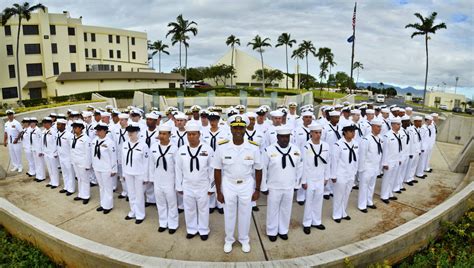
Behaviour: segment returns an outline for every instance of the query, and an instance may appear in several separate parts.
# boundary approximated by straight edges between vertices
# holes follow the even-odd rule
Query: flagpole
[[[357,2],[355,2],[353,17],[353,23],[352,21],[353,28],[353,32],[352,39],[353,37],[352,44],[352,48],[351,63],[350,80],[351,82],[349,86],[350,88],[350,94],[352,94],[352,90],[353,72],[354,58],[355,42],[356,38],[355,37],[355,26],[356,14],[356,10]]]

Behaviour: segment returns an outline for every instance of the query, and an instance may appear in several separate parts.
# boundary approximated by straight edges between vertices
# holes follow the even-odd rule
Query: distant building
[[[258,59],[238,49],[234,49],[233,65],[236,71],[236,72],[233,78],[233,84],[237,86],[253,86],[260,87],[262,84],[262,82],[252,78],[256,71],[262,68],[261,61]],[[214,65],[221,65],[219,64],[231,65],[232,55],[232,48],[227,53],[220,58]],[[284,79],[277,81],[272,82],[274,87],[282,88],[286,88],[286,74],[284,74]],[[288,88],[297,88],[297,85],[293,84],[293,79],[289,76],[288,83]],[[265,64],[264,65],[265,69],[273,70],[274,68]],[[211,85],[215,85],[215,81],[207,80],[205,81],[211,84]],[[230,84],[230,79],[226,80],[226,84]],[[266,87],[271,87],[271,85],[267,85]]]
[[[20,39],[19,54],[22,99],[32,99],[66,95],[97,90],[159,88],[178,87],[182,79],[181,75],[161,74],[155,73],[148,67],[147,38],[147,33],[119,29],[82,25],[82,18],[71,18],[67,10],[61,14],[50,14],[47,10],[32,13],[29,21],[23,20]],[[16,42],[18,19],[13,16],[4,27],[0,27],[0,87],[2,91],[0,95],[0,101],[11,102],[18,100],[16,57]]]
[[[446,105],[448,110],[450,110],[454,108],[455,107],[459,107],[463,108],[463,103],[466,103],[466,98],[464,95],[460,94],[449,93],[437,91],[433,91],[429,92],[427,90],[426,94],[426,98],[424,102],[426,106],[437,107],[441,105]]]

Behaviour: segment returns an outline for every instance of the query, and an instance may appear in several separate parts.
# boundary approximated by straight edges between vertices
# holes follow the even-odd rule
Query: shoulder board
[[[254,141],[248,140],[249,143],[256,146],[260,146],[259,145],[258,143]]]
[[[225,144],[229,142],[229,140],[225,139],[227,140],[222,140],[218,142],[218,146],[219,145]]]

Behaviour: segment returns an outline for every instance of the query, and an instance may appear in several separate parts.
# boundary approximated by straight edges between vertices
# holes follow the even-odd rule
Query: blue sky
[[[117,0],[102,1],[80,0],[73,1],[45,0],[40,2],[49,7],[49,12],[61,12],[68,9],[73,17],[83,16],[83,24],[122,28],[147,32],[150,40],[163,40],[169,44],[165,37],[168,22],[175,20],[176,16],[182,13],[186,19],[198,22],[199,34],[191,38],[188,61],[190,66],[210,66],[229,49],[224,42],[231,33],[241,38],[241,49],[252,55],[259,56],[245,45],[257,34],[270,38],[273,46],[264,53],[265,62],[271,66],[285,70],[284,47],[274,48],[278,35],[286,31],[299,42],[310,39],[317,47],[328,47],[332,49],[337,64],[333,71],[350,72],[351,45],[346,41],[351,34],[351,24],[354,2],[346,0],[294,0],[290,1],[268,0],[241,0],[237,1],[223,0],[184,0],[180,1],[148,0],[121,1]],[[424,80],[425,60],[424,39],[420,37],[410,38],[412,30],[403,28],[406,24],[418,22],[413,13],[418,12],[425,16],[434,11],[438,12],[437,23],[446,22],[448,29],[440,31],[431,37],[429,45],[430,61],[428,88],[441,88],[447,91],[454,91],[455,77],[459,77],[458,92],[465,94],[470,98],[474,95],[474,30],[473,19],[474,1],[470,0],[358,0],[357,19],[356,59],[364,64],[365,68],[360,73],[359,82],[382,82],[402,86],[423,87]],[[163,57],[162,64],[164,72],[178,66],[178,47],[171,47],[169,51],[171,55]],[[318,59],[310,58],[309,72],[314,75],[318,74],[319,64]],[[1,5],[8,6],[17,1],[3,0]],[[290,60],[290,73],[295,71],[295,62]]]

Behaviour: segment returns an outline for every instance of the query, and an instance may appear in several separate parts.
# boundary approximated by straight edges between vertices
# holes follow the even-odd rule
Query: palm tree
[[[288,72],[289,74],[288,67],[288,47],[292,48],[293,44],[296,44],[296,40],[292,39],[291,40],[291,35],[288,33],[282,33],[278,38],[277,43],[275,47],[279,47],[280,46],[285,45],[285,49],[286,69],[286,88],[288,91]]]
[[[328,76],[328,80],[331,73],[332,67],[333,67],[338,64],[334,61],[334,56],[331,52],[326,59],[326,62],[329,68]],[[327,79],[327,84],[328,90],[329,92],[329,82]]]
[[[150,45],[150,49],[153,51],[152,54],[152,59],[153,61],[153,56],[157,54],[159,55],[159,71],[161,74],[161,53],[163,53],[169,55],[169,52],[166,50],[169,46],[163,43],[162,40],[157,40]]]
[[[261,61],[262,71],[264,68],[264,64],[263,57],[264,47],[271,47],[270,40],[269,38],[263,38],[263,39],[258,35],[256,35],[252,40],[251,42],[248,42],[247,46],[252,46],[252,49],[258,51],[260,55]],[[262,86],[263,94],[265,94],[265,78],[263,73],[262,72],[263,77],[262,82]]]
[[[233,35],[231,35],[227,38],[226,43],[227,47],[228,46],[230,45],[232,50],[231,61],[231,66],[234,67],[233,63],[234,57],[234,49],[235,45],[239,45],[240,47],[240,39]],[[233,75],[230,76],[231,86],[233,86]]]
[[[306,60],[306,72],[307,80],[309,77],[309,70],[308,59],[308,55],[311,54],[314,56],[316,56],[316,50],[314,46],[311,41],[309,41],[303,40],[299,47],[302,51],[304,53]]]
[[[332,60],[334,57],[333,53],[332,53],[330,48],[324,47],[320,48],[319,47],[318,51],[315,56],[316,56],[321,63],[320,68],[321,69],[320,74],[320,94],[322,94],[322,77],[323,79],[326,75],[326,72],[329,66],[328,61],[328,59]]]
[[[22,20],[30,21],[31,17],[31,13],[36,10],[40,9],[44,12],[46,8],[43,4],[38,4],[31,6],[27,1],[21,5],[19,4],[13,4],[13,7],[9,7],[4,9],[1,16],[1,22],[2,26],[5,26],[9,19],[15,16],[19,17],[18,18],[18,26],[16,44],[16,62],[17,72],[18,92],[19,102],[21,105],[22,97],[21,92],[22,92],[20,75],[19,56],[19,49],[20,35]]]
[[[292,59],[296,59],[297,63],[297,75],[298,79],[299,80],[295,81],[298,89],[300,88],[299,79],[299,59],[304,59],[305,55],[303,49],[302,51],[301,47],[300,47],[294,50],[293,51],[291,57]]]
[[[196,36],[199,30],[194,26],[197,26],[197,23],[193,21],[185,20],[181,14],[176,18],[176,22],[172,22],[168,23],[168,27],[172,28],[168,32],[166,36],[172,35],[172,43],[173,45],[179,42],[180,48],[180,71],[181,69],[181,47],[184,43],[185,51],[185,57],[184,78],[184,89],[186,89],[187,83],[187,50],[189,46],[189,42],[187,41],[191,38],[187,35],[190,33],[194,36]]]
[[[358,61],[356,61],[355,63],[354,61],[353,68],[354,70],[357,69],[357,73],[356,86],[357,87],[358,80],[359,76],[359,71],[362,69],[364,69],[364,67],[362,63]]]
[[[437,30],[442,29],[447,29],[446,24],[443,22],[439,24],[433,25],[437,15],[437,12],[433,12],[429,17],[424,17],[419,13],[413,14],[421,21],[421,25],[420,23],[407,24],[404,28],[412,28],[416,30],[416,31],[412,33],[411,38],[418,35],[424,35],[425,39],[426,63],[425,79],[424,86],[423,102],[423,106],[425,105],[426,91],[427,87],[428,71],[428,40],[432,38],[428,34],[435,34]]]

